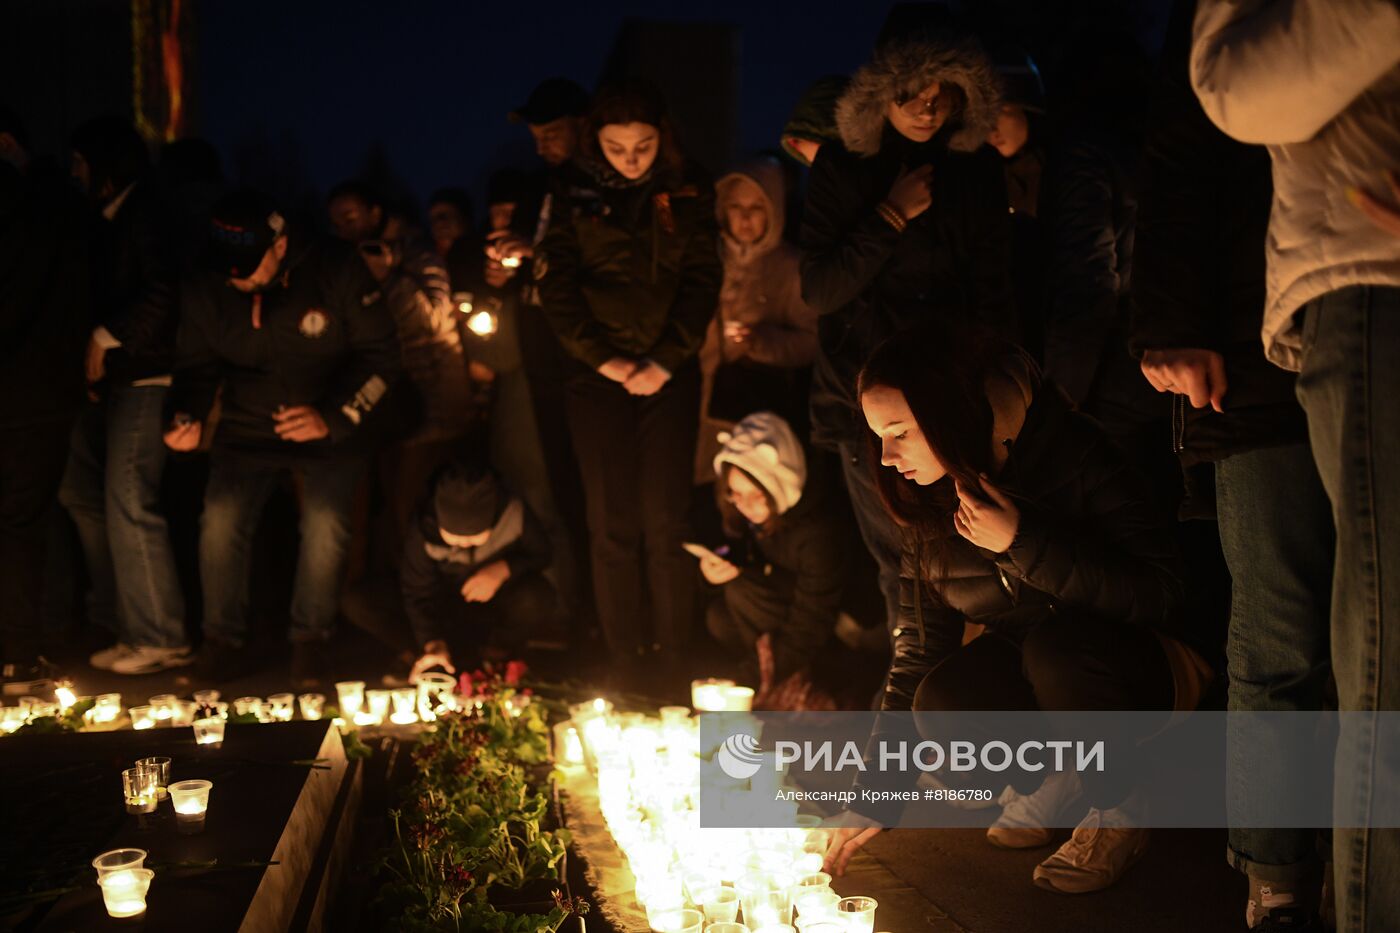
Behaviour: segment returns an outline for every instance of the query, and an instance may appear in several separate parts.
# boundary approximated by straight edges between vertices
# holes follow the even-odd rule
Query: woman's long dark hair
[[[895,521],[910,531],[921,544],[935,546],[955,535],[952,518],[958,503],[953,481],[980,492],[979,473],[992,473],[994,412],[987,390],[988,380],[1012,359],[1025,359],[1031,372],[1037,371],[1020,348],[988,331],[966,327],[927,324],[899,333],[879,345],[862,369],[858,382],[859,397],[877,385],[902,391],[918,427],[949,476],[929,486],[918,486],[881,464],[882,440],[872,432],[867,433],[869,459],[878,493]]]
[[[606,125],[638,123],[656,126],[658,133],[658,150],[653,172],[679,176],[685,159],[676,141],[674,130],[663,95],[652,83],[640,78],[626,78],[606,82],[595,94],[585,118],[585,129],[580,143],[585,159],[607,166],[607,161],[598,143],[598,132]]]

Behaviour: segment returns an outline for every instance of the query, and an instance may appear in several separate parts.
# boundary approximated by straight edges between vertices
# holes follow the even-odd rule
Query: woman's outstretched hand
[[[987,478],[986,474],[981,474],[979,478],[981,489],[974,491],[954,481],[960,505],[954,515],[954,527],[960,535],[975,545],[995,553],[1003,553],[1008,550],[1015,538],[1019,525],[1020,512],[1010,499]]]

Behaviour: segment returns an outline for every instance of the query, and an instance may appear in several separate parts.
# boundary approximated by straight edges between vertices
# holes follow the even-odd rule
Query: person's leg
[[[41,652],[41,600],[47,554],[47,528],[45,519],[55,498],[66,460],[72,428],[71,421],[61,420],[0,431],[0,608],[0,661],[18,667],[32,666]]]
[[[1341,711],[1361,713],[1400,709],[1400,628],[1400,574],[1385,572],[1400,567],[1400,435],[1400,367],[1400,289],[1353,287],[1324,295],[1303,310],[1303,358],[1296,392],[1308,416],[1312,453],[1332,506],[1336,543],[1331,609],[1332,660]],[[1334,847],[1338,931],[1362,933],[1390,929],[1400,915],[1400,886],[1394,883],[1400,868],[1400,829],[1365,829],[1366,821],[1383,809],[1394,817],[1394,795],[1400,784],[1400,751],[1391,732],[1359,717],[1343,717],[1337,752],[1334,791]]]
[[[289,637],[292,642],[326,642],[331,636],[345,571],[351,532],[351,514],[356,488],[366,466],[361,459],[346,457],[312,463],[302,468],[303,488],[299,526],[300,542],[292,599]]]
[[[622,387],[590,372],[578,375],[568,385],[566,399],[570,430],[584,488],[596,607],[611,657],[620,662],[635,659],[640,649],[651,640],[641,620],[641,519],[637,493],[639,453],[633,401]]]
[[[880,589],[885,601],[887,632],[892,633],[897,624],[900,601],[899,592],[899,575],[902,545],[898,529],[879,496],[868,463],[868,453],[862,444],[841,444],[839,452],[845,483],[862,539],[878,567]]]
[[[1085,617],[1055,615],[1037,625],[1028,634],[1022,646],[1023,675],[1035,694],[1037,707],[1047,712],[1052,728],[1056,728],[1056,711],[1162,711],[1149,722],[1142,717],[1136,734],[1102,734],[1116,767],[1102,771],[1086,771],[1081,777],[1089,805],[1106,811],[1121,806],[1137,786],[1140,757],[1138,743],[1166,723],[1175,703],[1175,686],[1170,664],[1157,634],[1146,628]]]
[[[693,464],[699,412],[699,372],[694,365],[685,366],[656,394],[641,400],[637,442],[640,459],[638,496],[643,528],[643,548],[653,612],[655,638],[672,661],[679,661],[692,636],[698,579],[696,561],[681,548],[689,533],[689,517],[693,486]]]
[[[418,647],[413,637],[409,621],[404,609],[402,592],[397,578],[391,575],[377,575],[359,580],[347,590],[341,602],[341,613],[351,625],[369,635],[394,652],[401,660],[406,657],[410,661],[417,656]]]
[[[548,579],[541,574],[531,574],[519,580],[508,580],[492,600],[484,606],[488,628],[485,639],[491,646],[513,652],[521,651],[534,631],[557,614],[559,609],[558,593]]]
[[[1335,544],[1330,506],[1307,443],[1236,454],[1216,464],[1216,500],[1220,539],[1233,580],[1228,644],[1229,708],[1232,712],[1320,710],[1329,667],[1329,617]],[[1311,748],[1291,748],[1284,736],[1261,736],[1264,721],[1231,719],[1228,729],[1227,802],[1230,814],[1243,817],[1260,804],[1283,806],[1313,792],[1312,786],[1279,763],[1314,754]],[[1255,880],[1277,886],[1299,886],[1298,902],[1313,902],[1318,892],[1300,890],[1305,884],[1321,884],[1314,829],[1231,827],[1227,856],[1233,866]],[[1267,755],[1254,754],[1262,741],[1269,741]]]
[[[125,641],[127,636],[118,613],[116,580],[107,525],[106,492],[106,402],[84,403],[73,427],[68,457],[59,488],[59,500],[74,523],[89,581],[89,592],[86,600],[88,621],[115,634],[119,641]]]
[[[164,402],[168,391],[164,386],[112,388],[107,406],[106,519],[126,640],[134,647],[183,648],[189,645],[184,626],[184,604],[165,517],[160,512],[161,480],[168,452],[162,438]]]
[[[249,579],[252,540],[264,507],[276,483],[277,471],[214,458],[211,463],[200,526],[200,565],[204,610],[203,634],[206,642],[229,647],[241,647],[246,637],[248,623]]]

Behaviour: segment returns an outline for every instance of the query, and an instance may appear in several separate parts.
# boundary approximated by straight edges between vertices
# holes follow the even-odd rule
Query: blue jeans
[[[1303,307],[1302,367],[1296,392],[1307,414],[1312,452],[1331,504],[1337,539],[1331,606],[1332,659],[1341,711],[1400,710],[1400,365],[1400,287],[1350,287],[1324,295]],[[1400,829],[1335,828],[1334,847],[1338,931],[1364,933],[1395,929],[1400,920]],[[1393,734],[1344,722],[1339,738],[1333,797],[1335,813],[1369,813],[1378,788],[1392,793],[1400,783],[1400,750]]]
[[[1329,619],[1335,546],[1331,508],[1307,443],[1234,454],[1216,464],[1216,502],[1221,545],[1232,577],[1231,612],[1227,644],[1230,711],[1320,710],[1329,669]],[[1231,828],[1227,859],[1239,870],[1263,881],[1297,882],[1320,873],[1315,829]],[[1277,763],[1317,753],[1311,748],[1288,748],[1281,736],[1264,765],[1257,755],[1237,753],[1235,749],[1258,748],[1259,735],[1240,736],[1231,718],[1227,764],[1227,804],[1234,815],[1249,812],[1251,796],[1267,786],[1271,794],[1312,794],[1312,784],[1300,779],[1290,786],[1287,773],[1279,774]]]
[[[263,508],[283,473],[293,468],[221,459],[216,455],[211,465],[201,521],[200,564],[204,598],[204,637],[235,646],[244,643],[248,621],[251,545]],[[310,462],[295,468],[301,479],[300,544],[293,589],[289,635],[291,641],[319,641],[329,639],[335,618],[351,533],[351,514],[354,495],[364,464],[356,458]]]
[[[90,579],[89,616],[97,624],[116,629],[122,641],[134,646],[179,647],[187,644],[184,628],[185,607],[165,519],[159,510],[159,494],[167,453],[162,437],[167,387],[111,386],[102,402],[86,405],[75,426],[59,498],[76,525]]]

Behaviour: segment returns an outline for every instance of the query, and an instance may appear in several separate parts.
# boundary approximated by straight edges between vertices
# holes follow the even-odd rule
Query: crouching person
[[[482,660],[498,660],[522,648],[532,628],[557,613],[556,591],[542,574],[551,561],[551,546],[541,523],[520,497],[509,492],[495,475],[484,468],[453,463],[438,472],[408,533],[400,570],[403,604],[420,653],[412,669],[411,680],[435,666],[455,674],[454,656],[473,655]]]
[[[200,573],[203,589],[205,639],[198,660],[197,676],[204,682],[224,682],[238,675],[248,624],[252,542],[263,508],[280,480],[289,472],[300,483],[300,541],[290,614],[293,678],[300,687],[318,682],[335,616],[349,546],[351,502],[369,452],[372,414],[402,370],[394,325],[377,284],[349,246],[305,239],[261,194],[243,190],[229,195],[214,208],[207,268],[193,274],[182,287],[182,313],[170,407],[173,414],[163,439],[173,451],[193,451],[200,445],[216,395],[221,397],[221,414],[212,444],[200,539]]]
[[[806,708],[824,704],[810,678],[818,655],[832,637],[842,604],[848,562],[845,547],[855,533],[823,497],[810,491],[804,450],[789,424],[773,412],[756,412],[742,419],[731,432],[720,433],[721,448],[715,457],[716,493],[730,545],[725,555],[701,558],[701,575],[720,591],[709,604],[706,623],[711,636],[743,661],[744,675],[764,688],[756,701],[766,708]]]

